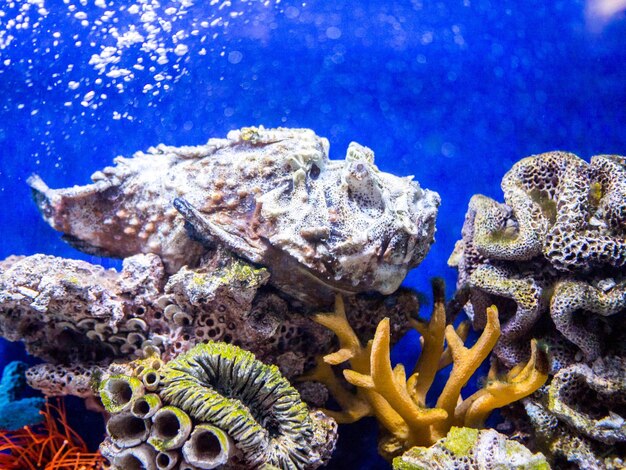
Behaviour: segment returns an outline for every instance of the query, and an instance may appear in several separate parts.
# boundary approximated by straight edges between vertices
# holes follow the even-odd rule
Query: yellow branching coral
[[[518,365],[502,377],[497,376],[495,368],[491,369],[486,386],[466,399],[462,399],[461,390],[494,347],[500,335],[500,328],[497,309],[493,306],[487,309],[487,325],[476,342],[470,349],[463,344],[468,331],[467,325],[463,323],[456,329],[451,325],[446,326],[446,315],[441,285],[435,291],[435,307],[429,322],[414,320],[413,326],[422,336],[422,353],[411,375],[407,377],[402,363],[392,368],[390,360],[390,323],[387,317],[378,324],[374,339],[363,347],[346,318],[342,297],[337,295],[334,312],[315,315],[314,320],[335,332],[341,349],[318,360],[317,368],[300,379],[320,381],[325,384],[341,408],[341,411],[324,410],[340,423],[350,423],[367,416],[375,416],[387,434],[380,443],[379,450],[384,457],[390,458],[416,445],[429,446],[445,436],[452,426],[480,427],[492,411],[531,394],[547,381],[547,361],[544,352],[538,348],[536,342],[532,342],[532,355],[528,363]],[[426,408],[426,396],[434,381],[437,370],[452,363],[452,370],[434,408]],[[347,390],[330,367],[347,361],[350,367],[343,371],[345,380],[356,387],[356,393]]]

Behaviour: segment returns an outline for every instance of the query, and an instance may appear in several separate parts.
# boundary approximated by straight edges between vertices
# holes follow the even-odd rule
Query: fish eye
[[[368,176],[368,171],[366,165],[360,162],[353,166],[352,170],[352,174],[359,180],[361,180]]]

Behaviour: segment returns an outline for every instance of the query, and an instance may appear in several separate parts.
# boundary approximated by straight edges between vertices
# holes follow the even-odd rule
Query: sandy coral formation
[[[448,435],[430,447],[414,447],[393,460],[393,470],[454,470],[465,468],[476,470],[494,470],[499,469],[522,470],[549,470],[550,466],[543,455],[539,453],[534,454],[518,442],[509,439],[504,435],[492,430],[480,430],[469,428],[452,427]]]
[[[333,331],[339,339],[340,349],[318,361],[317,368],[303,379],[325,382],[342,411],[325,411],[340,423],[353,422],[365,416],[375,416],[384,429],[378,450],[385,458],[391,458],[416,445],[430,445],[446,435],[452,426],[481,427],[491,411],[527,396],[539,388],[547,380],[547,357],[533,344],[531,359],[525,364],[519,364],[505,375],[498,375],[496,369],[492,368],[488,381],[483,388],[463,400],[461,392],[476,370],[487,357],[496,343],[500,334],[497,309],[490,307],[487,313],[488,320],[482,335],[471,348],[465,347],[463,337],[468,331],[462,326],[455,330],[451,324],[447,326],[443,295],[443,286],[437,283],[435,287],[435,307],[429,322],[415,321],[414,326],[422,335],[423,341],[422,355],[414,370],[408,377],[402,364],[391,368],[389,339],[390,323],[386,318],[380,322],[373,340],[364,347],[351,328],[346,318],[343,304],[338,296],[334,313],[318,315],[315,319]],[[450,375],[434,407],[430,409],[426,403],[426,396],[433,383],[436,372],[452,362]],[[349,362],[349,368],[343,371],[344,378],[358,389],[355,395],[344,388],[330,366]]]
[[[37,176],[28,180],[46,222],[64,234],[65,239],[81,250],[106,256],[127,257],[140,253],[154,253],[161,257],[168,273],[174,273],[184,265],[195,268],[209,245],[223,246],[252,262],[266,266],[272,275],[271,284],[294,296],[319,305],[321,299],[332,301],[333,291],[352,293],[375,290],[387,294],[396,290],[409,270],[421,262],[433,242],[439,195],[423,188],[410,177],[402,178],[382,172],[375,166],[373,151],[355,143],[350,144],[345,160],[332,161],[328,159],[329,142],[306,129],[266,129],[259,127],[231,131],[225,139],[210,139],[207,144],[193,147],[171,147],[160,145],[129,158],[117,157],[113,166],[94,173],[91,185],[54,190],[49,188]]]
[[[588,362],[601,356],[607,344],[607,332],[614,330],[615,316],[626,310],[626,282],[623,271],[626,260],[626,165],[624,157],[604,155],[596,156],[588,163],[570,153],[552,152],[526,158],[517,163],[503,178],[502,185],[506,205],[477,194],[471,199],[462,234],[449,263],[459,269],[458,285],[470,285],[471,301],[467,309],[477,328],[484,324],[483,307],[495,303],[499,307],[503,321],[502,337],[496,351],[500,359],[509,367],[528,357],[528,339],[536,332],[534,327],[544,314],[549,313],[559,334],[578,348]]]
[[[92,376],[103,373],[115,359],[122,363],[142,356],[145,347],[157,347],[166,359],[175,356],[201,342],[221,340],[252,351],[264,362],[277,364],[287,377],[296,377],[314,364],[314,357],[331,351],[333,339],[330,333],[310,320],[305,311],[297,309],[267,285],[268,274],[265,269],[254,267],[223,252],[195,270],[185,267],[168,278],[157,255],[137,255],[126,259],[120,273],[83,262],[40,255],[28,257],[12,257],[0,263],[0,334],[10,340],[23,340],[30,353],[52,363],[33,367],[26,373],[30,384],[50,395],[70,394],[88,398]],[[408,326],[408,315],[418,307],[415,293],[402,289],[387,298],[377,294],[350,297],[351,319],[362,338],[372,335],[378,321],[385,316],[391,316],[398,326],[393,339],[397,340]],[[324,391],[308,385],[302,389],[308,399],[324,400]],[[123,371],[123,364],[114,364]]]
[[[29,426],[37,424],[42,421],[43,417],[40,412],[44,404],[44,399],[41,397],[30,397],[24,396],[26,385],[25,373],[27,369],[27,364],[19,361],[13,361],[5,366],[2,372],[2,377],[0,380],[0,430],[6,430],[11,431],[19,429],[25,426]]]
[[[183,468],[256,468],[268,465],[286,469],[313,469],[325,464],[330,459],[337,437],[337,424],[321,412],[310,410],[297,392],[281,374],[276,366],[268,366],[255,359],[254,355],[235,346],[218,342],[210,342],[196,347],[168,362],[163,362],[156,354],[134,362],[132,374],[107,376],[100,382],[99,389],[103,405],[112,414],[107,423],[108,437],[101,446],[101,453],[110,460],[113,469],[126,469],[138,464],[143,468],[170,469],[179,464]]]

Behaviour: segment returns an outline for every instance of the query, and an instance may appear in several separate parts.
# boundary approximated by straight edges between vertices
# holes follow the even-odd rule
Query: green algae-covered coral
[[[511,440],[494,430],[480,430],[469,428],[452,427],[447,436],[430,447],[414,447],[392,461],[394,470],[455,470],[463,468],[475,470],[549,470],[550,466],[543,455],[539,453],[533,454],[528,449],[518,442]]]
[[[336,423],[321,412],[309,410],[298,393],[280,373],[277,367],[263,364],[249,352],[225,343],[211,342],[198,345],[186,353],[164,364],[156,354],[130,364],[131,375],[111,375],[103,379],[98,388],[105,408],[113,413],[107,424],[108,437],[100,449],[117,470],[139,465],[148,468],[172,468],[179,462],[187,468],[255,468],[270,465],[283,469],[313,469],[328,462],[336,441]]]
[[[320,422],[310,411],[297,392],[281,374],[276,366],[269,366],[257,361],[252,353],[224,343],[209,343],[198,346],[167,364],[162,373],[163,385],[160,394],[164,401],[171,403],[187,412],[196,420],[216,425],[230,435],[251,465],[271,463],[282,468],[310,468],[315,462],[321,463],[320,457],[327,453],[328,441],[319,442],[316,427],[329,425],[324,421]]]
[[[422,355],[414,370],[408,377],[401,363],[392,369],[390,361],[390,325],[387,319],[381,320],[374,338],[366,346],[362,346],[346,319],[342,301],[338,296],[334,313],[316,315],[315,320],[333,330],[339,339],[340,349],[318,361],[316,369],[301,379],[306,380],[317,380],[326,384],[342,411],[325,411],[341,423],[353,422],[365,416],[375,416],[385,430],[378,451],[386,458],[391,458],[416,445],[430,445],[446,435],[452,426],[481,427],[492,410],[504,406],[531,394],[547,380],[547,361],[543,353],[533,342],[533,353],[528,363],[519,365],[504,375],[498,376],[493,368],[486,386],[464,400],[461,395],[462,390],[481,363],[486,359],[499,337],[499,326],[497,310],[491,307],[487,312],[488,322],[481,336],[470,349],[463,344],[463,326],[457,330],[446,322],[442,285],[437,287],[434,311],[429,322],[416,321],[414,326],[423,336]],[[430,409],[426,404],[426,395],[431,387],[438,369],[453,364],[450,375],[434,407]],[[344,389],[330,367],[347,361],[350,367],[343,371],[344,378],[358,389],[356,395]],[[444,340],[449,346],[444,350]]]

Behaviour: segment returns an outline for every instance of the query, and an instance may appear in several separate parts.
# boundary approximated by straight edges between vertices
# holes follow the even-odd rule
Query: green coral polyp
[[[240,282],[245,282],[251,285],[256,285],[261,284],[263,279],[267,276],[267,268],[255,268],[245,263],[238,261],[234,263],[226,277],[236,280]]]
[[[248,287],[253,287],[262,285],[268,276],[268,272],[266,268],[255,268],[247,264],[240,261],[235,261],[234,263],[223,270],[216,276],[216,273],[207,274],[195,273],[192,279],[192,283],[197,286],[201,287],[217,280],[218,284],[231,285],[234,283],[241,283]]]
[[[315,452],[311,452],[315,425],[310,417],[308,407],[302,402],[298,393],[280,373],[276,366],[268,366],[256,360],[253,354],[230,344],[209,342],[197,346],[166,365],[162,371],[162,388],[160,394],[163,400],[184,410],[197,421],[212,424],[227,432],[235,441],[249,463],[256,465],[267,463],[284,468],[302,468],[307,466]]]
[[[100,384],[99,392],[103,405],[108,412],[113,413],[117,413],[129,409],[133,401],[144,395],[144,387],[141,381],[135,377],[130,377],[122,375],[113,375]]]
[[[175,449],[182,447],[192,430],[192,422],[189,416],[182,410],[174,406],[166,406],[159,409],[152,418],[153,425],[151,435],[147,442],[154,448],[159,451],[165,451]]]

